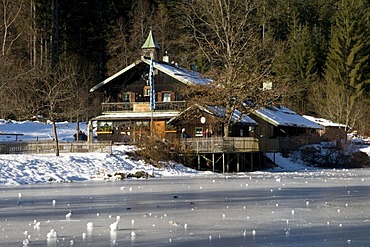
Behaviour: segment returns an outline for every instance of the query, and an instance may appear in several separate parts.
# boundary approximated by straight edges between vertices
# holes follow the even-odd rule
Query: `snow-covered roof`
[[[232,118],[232,122],[245,123],[243,124],[254,125],[258,125],[258,123],[250,117],[241,113],[240,111],[236,109],[233,114]],[[207,108],[213,112],[213,114],[219,117],[224,117],[225,115],[225,109],[222,107],[211,106],[207,106]]]
[[[281,106],[282,107],[264,107],[260,109],[257,109],[253,114],[263,119],[271,124],[275,126],[283,126],[298,127],[305,128],[322,129],[322,126],[314,122],[307,119],[293,111],[285,107]]]
[[[202,77],[198,72],[190,70],[180,67],[175,64],[171,65],[167,63],[163,62],[153,61],[153,67],[173,78],[174,78],[188,85],[195,84],[199,84],[204,85],[212,81],[210,80],[212,79]],[[150,59],[142,58],[141,60],[147,64],[150,65]]]
[[[225,112],[224,108],[221,107],[211,106],[204,107],[199,105],[194,105],[181,112],[179,115],[183,114],[188,111],[196,107],[205,112],[211,115],[213,115],[217,117],[223,117],[225,116]],[[235,110],[232,117],[232,122],[238,121],[236,122],[243,124],[258,126],[258,123],[247,115],[242,115],[242,117],[239,116],[243,113],[239,112],[241,111]],[[176,116],[171,119],[167,122],[169,123],[176,119],[178,117]]]
[[[303,117],[322,126],[327,127],[334,127],[345,128],[346,126],[345,124],[335,123],[330,120],[322,118],[316,118],[311,116],[303,115]]]
[[[198,84],[204,85],[212,81],[211,79],[202,77],[198,72],[190,70],[180,67],[175,64],[173,65],[163,62],[153,61],[153,67],[158,70],[179,81],[187,85]],[[103,81],[99,83],[90,89],[90,92],[93,92],[105,85],[110,83],[114,79],[122,75],[128,71],[141,63],[144,63],[150,66],[150,59],[143,57],[141,59],[136,61],[120,71],[109,77]]]

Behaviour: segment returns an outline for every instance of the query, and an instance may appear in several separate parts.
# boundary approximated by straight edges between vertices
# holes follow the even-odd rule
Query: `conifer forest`
[[[272,82],[278,91],[274,104],[282,104],[301,114],[324,118],[350,126],[365,135],[370,135],[370,0],[146,0],[1,0],[0,11],[0,96],[2,100],[0,107],[0,118],[22,120],[40,116],[53,120],[87,120],[100,113],[101,96],[89,92],[90,88],[129,65],[140,57],[140,49],[151,29],[162,51],[170,56],[170,60],[187,69],[195,69],[204,75],[212,78],[231,95],[219,97],[223,100],[246,96],[244,100],[248,100],[252,88],[265,82]]]

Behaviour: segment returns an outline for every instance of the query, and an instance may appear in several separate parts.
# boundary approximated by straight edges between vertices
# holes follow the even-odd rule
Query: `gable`
[[[139,69],[135,68],[142,62],[139,60],[136,61],[120,71],[109,77],[103,81],[99,83],[90,89],[90,92],[100,91],[107,86],[108,86],[113,83],[120,79],[122,80],[122,79],[126,74],[126,77],[133,73],[132,70],[136,71]]]
[[[140,80],[141,77],[145,76],[145,74],[149,72],[150,61],[151,60],[143,57],[141,59],[136,61],[120,71],[109,77],[103,81],[99,83],[90,89],[90,92],[101,91],[112,86],[112,84],[128,84],[136,80]],[[158,74],[161,78],[160,82],[164,80],[167,83],[180,82],[185,85],[200,84],[207,84],[210,80],[206,78],[202,78],[200,74],[194,71],[190,71],[180,67],[162,62],[153,61],[153,67],[159,72]],[[166,75],[171,79],[164,79],[167,77],[161,75],[161,73]],[[155,75],[155,79],[159,79],[157,75]],[[144,77],[142,80],[144,81]]]

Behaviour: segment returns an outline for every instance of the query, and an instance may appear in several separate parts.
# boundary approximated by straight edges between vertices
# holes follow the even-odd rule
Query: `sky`
[[[159,177],[190,176],[206,176],[213,173],[194,170],[177,163],[165,163],[162,168],[157,168],[150,165],[141,160],[131,160],[125,152],[134,150],[134,146],[117,145],[112,148],[112,154],[106,153],[61,153],[58,158],[53,154],[6,154],[0,155],[0,185],[13,185],[30,184],[54,182],[71,182],[91,180],[118,179],[121,177],[113,175],[116,173],[134,174],[138,171],[143,171],[152,176]],[[15,135],[9,136],[3,134],[14,134],[16,133],[24,135],[18,137],[18,141],[52,140],[52,124],[29,121],[22,121],[0,120],[0,139],[1,142],[15,140]],[[317,170],[316,168],[308,167],[304,165],[301,161],[282,157],[282,156],[276,153],[274,159],[279,166],[262,172],[285,172],[296,171]],[[76,127],[75,123],[62,122],[57,124],[57,128],[58,136],[61,141],[74,141],[73,135]],[[355,146],[370,155],[370,146],[363,146],[357,145]],[[80,129],[87,134],[87,123],[80,123]],[[272,159],[274,154],[268,154]]]

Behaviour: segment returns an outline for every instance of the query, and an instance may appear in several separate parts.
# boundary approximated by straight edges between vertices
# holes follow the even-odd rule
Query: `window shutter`
[[[135,102],[136,94],[135,92],[131,92],[130,98],[130,102]]]

